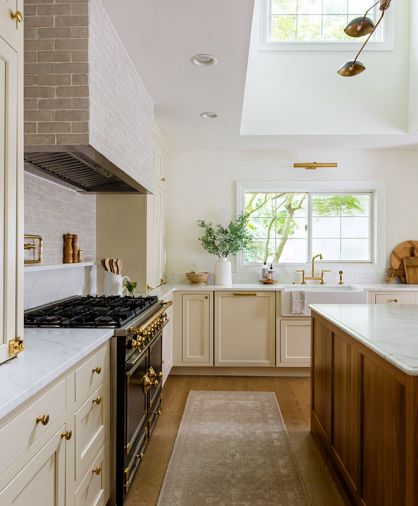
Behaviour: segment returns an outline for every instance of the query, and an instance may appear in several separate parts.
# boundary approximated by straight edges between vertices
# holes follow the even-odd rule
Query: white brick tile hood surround
[[[153,131],[154,112],[153,105],[147,91],[100,0],[81,0],[77,2],[54,0],[48,2],[25,0],[25,147],[38,147],[77,146],[91,146],[146,190],[153,192],[152,168],[154,152]]]

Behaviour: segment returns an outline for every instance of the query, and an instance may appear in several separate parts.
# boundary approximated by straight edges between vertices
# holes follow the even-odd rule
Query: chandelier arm
[[[376,30],[383,19],[385,12],[386,11],[382,11],[382,13],[372,32],[369,35],[361,47],[353,61],[353,65],[355,63],[365,47],[372,36]]]

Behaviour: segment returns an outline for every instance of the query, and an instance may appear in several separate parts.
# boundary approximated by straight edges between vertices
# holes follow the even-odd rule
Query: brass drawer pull
[[[15,11],[10,13],[10,16],[12,20],[16,21],[16,23],[21,23],[23,20],[23,15],[21,11],[17,10]]]
[[[397,303],[400,301],[396,298],[392,299],[388,299],[387,302],[390,303]]]
[[[36,424],[40,423],[45,426],[49,423],[49,418],[50,418],[48,414],[44,415],[42,415],[37,417],[36,420]]]
[[[96,474],[97,476],[101,474],[102,469],[101,466],[98,466],[92,470],[92,474]]]
[[[237,296],[240,297],[238,296],[244,297],[257,296],[257,293],[241,292],[235,292],[237,293],[233,293],[234,298],[236,296]]]
[[[70,430],[68,431],[62,432],[61,435],[61,439],[64,439],[68,441],[71,439],[72,435],[72,431]]]
[[[103,397],[99,396],[98,397],[92,400],[93,405],[100,405],[102,400],[102,398]]]
[[[102,367],[98,366],[92,369],[92,373],[101,374],[102,369],[100,368]]]

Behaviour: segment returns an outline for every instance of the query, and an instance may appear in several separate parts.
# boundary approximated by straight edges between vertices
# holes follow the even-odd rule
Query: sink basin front
[[[327,285],[318,285],[314,286],[300,285],[293,285],[284,288],[281,294],[281,316],[304,316],[302,315],[293,314],[292,309],[292,292],[303,291],[305,294],[305,306],[307,307],[312,304],[367,304],[367,292],[359,288],[348,285]],[[306,316],[310,316],[310,310],[307,308]]]

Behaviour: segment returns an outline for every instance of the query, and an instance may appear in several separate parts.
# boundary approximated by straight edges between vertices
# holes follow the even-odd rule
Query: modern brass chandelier
[[[391,0],[378,0],[365,12],[364,16],[358,17],[354,19],[348,24],[344,30],[345,33],[350,36],[356,38],[368,35],[366,39],[354,59],[346,62],[337,70],[338,74],[344,77],[349,77],[357,75],[363,72],[366,68],[365,66],[358,58],[382,21],[386,10],[390,7]],[[375,23],[367,16],[371,9],[377,6],[379,3],[380,5],[379,9],[381,12],[380,16],[376,23]]]

